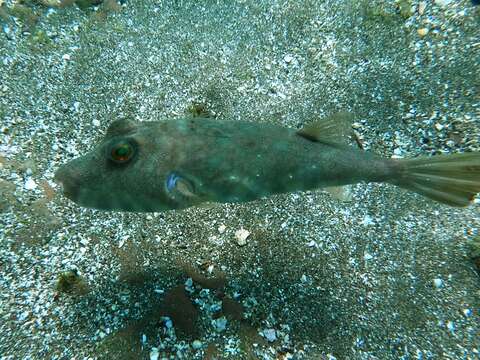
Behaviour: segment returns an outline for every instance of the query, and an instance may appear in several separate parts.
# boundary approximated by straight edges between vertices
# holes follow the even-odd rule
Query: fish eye
[[[117,142],[110,147],[109,155],[109,159],[118,164],[124,164],[131,160],[134,154],[136,149],[134,145],[130,141],[122,140]]]

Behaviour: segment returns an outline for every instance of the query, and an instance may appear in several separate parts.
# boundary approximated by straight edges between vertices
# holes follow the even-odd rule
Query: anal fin
[[[343,186],[335,186],[323,188],[324,191],[328,192],[331,196],[340,201],[344,202],[348,202],[352,201],[352,196],[351,187],[347,185]]]

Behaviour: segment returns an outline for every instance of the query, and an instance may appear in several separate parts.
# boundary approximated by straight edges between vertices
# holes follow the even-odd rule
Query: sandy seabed
[[[282,195],[244,204],[230,204],[153,214],[133,214],[83,209],[54,192],[53,174],[60,165],[90,149],[102,136],[111,121],[120,118],[148,121],[207,113],[221,121],[249,120],[298,128],[340,110],[355,113],[354,128],[365,149],[386,156],[407,157],[480,150],[480,106],[478,95],[480,80],[480,8],[467,1],[306,1],[203,1],[128,1],[119,7],[106,4],[81,10],[76,6],[50,8],[25,1],[22,6],[6,0],[0,10],[0,252],[0,359],[166,359],[479,359],[480,340],[480,279],[469,249],[475,243],[480,222],[478,203],[466,209],[449,208],[386,184],[359,184],[351,187],[352,201],[342,202],[321,191]],[[235,235],[241,228],[250,232],[243,245]]]

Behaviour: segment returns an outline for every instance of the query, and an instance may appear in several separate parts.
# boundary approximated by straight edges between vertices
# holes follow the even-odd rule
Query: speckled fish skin
[[[98,209],[143,212],[160,211],[185,208],[207,202],[246,202],[273,194],[307,190],[367,181],[384,181],[393,177],[396,170],[393,162],[349,146],[325,142],[317,142],[300,135],[296,130],[274,125],[237,121],[224,121],[202,118],[186,118],[166,121],[134,123],[126,120],[115,121],[111,124],[103,141],[90,152],[62,166],[54,176],[63,186],[64,194],[79,205]],[[117,164],[108,159],[108,154],[112,145],[119,141],[127,141],[135,145],[136,151],[131,160],[124,164]],[[190,186],[191,192],[172,192],[167,186],[167,177],[173,172]]]

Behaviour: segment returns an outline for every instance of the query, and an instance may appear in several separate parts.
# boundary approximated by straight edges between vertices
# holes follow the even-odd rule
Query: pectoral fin
[[[333,187],[327,187],[323,189],[324,191],[328,192],[331,196],[340,201],[344,202],[348,202],[352,201],[352,195],[350,186],[337,186]]]
[[[180,194],[185,197],[189,197],[190,198],[195,196],[194,191],[193,193],[193,188],[192,184],[188,181],[184,179],[179,179],[177,182],[176,187],[176,191]]]
[[[167,177],[165,187],[166,185],[166,191],[173,199],[182,201],[186,199],[190,200],[196,197],[194,186],[192,182],[180,175],[176,172],[171,172]]]
[[[212,209],[219,206],[219,203],[213,202],[202,202],[201,204],[197,205],[199,208],[206,209]]]

